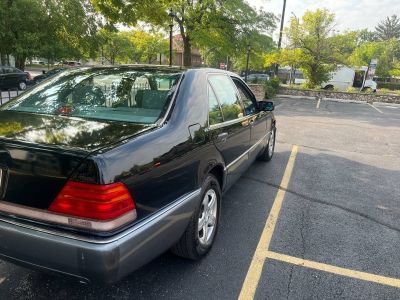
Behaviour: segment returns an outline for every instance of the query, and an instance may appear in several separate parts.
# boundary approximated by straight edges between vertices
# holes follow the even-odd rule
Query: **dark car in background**
[[[222,196],[256,159],[270,161],[274,152],[276,128],[272,102],[257,101],[247,85],[235,74],[220,70],[208,69],[183,70],[178,68],[147,66],[87,67],[65,71],[38,85],[0,108],[0,258],[30,267],[55,271],[86,281],[115,282],[169,249],[179,256],[190,259],[200,259],[208,253],[214,242],[219,224]]]
[[[249,74],[247,77],[247,82],[264,82],[269,80],[270,79],[269,75],[265,74],[257,73],[253,73],[255,74]]]
[[[16,89],[17,88],[20,90],[24,90],[27,88],[27,84],[29,79],[29,74],[16,68],[7,66],[0,66],[0,90]]]
[[[66,68],[58,67],[60,68],[55,68],[48,71],[43,71],[43,74],[42,74],[35,76],[31,82],[33,84],[37,84],[60,73],[67,69]]]

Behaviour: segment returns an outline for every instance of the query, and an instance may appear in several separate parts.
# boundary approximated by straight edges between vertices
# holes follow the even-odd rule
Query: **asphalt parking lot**
[[[111,286],[83,285],[69,279],[29,270],[0,261],[0,299],[228,299],[249,299],[253,296],[257,299],[400,299],[400,105],[386,104],[346,103],[327,101],[276,99],[276,114],[278,122],[278,134],[275,157],[269,164],[256,162],[224,197],[221,225],[215,245],[210,254],[200,262],[186,261],[166,253],[120,282]]]

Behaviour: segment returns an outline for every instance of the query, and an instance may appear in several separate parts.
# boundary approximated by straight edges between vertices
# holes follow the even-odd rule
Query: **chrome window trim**
[[[225,122],[212,125],[209,126],[209,129],[212,130],[217,129],[228,126],[233,125],[237,123],[243,122],[246,121],[251,118],[255,116],[253,115],[248,115],[250,116],[245,116],[237,119],[226,121]]]
[[[181,75],[179,80],[177,84],[176,90],[175,90],[171,100],[165,113],[162,118],[161,118],[155,123],[157,127],[159,127],[166,123],[167,119],[169,118],[172,111],[172,109],[176,101],[177,95],[182,83],[186,72],[185,70],[181,70]]]
[[[220,76],[224,76],[228,78],[231,82],[235,90],[236,95],[242,109],[243,115],[245,112],[245,110],[239,94],[235,84],[232,79],[230,75],[224,72],[211,72],[207,73],[206,78],[207,84],[209,84],[213,91],[218,101],[224,122],[222,123],[215,124],[211,125],[209,125],[209,120],[208,123],[210,130],[212,125],[213,126],[223,124],[234,124],[240,120],[244,121],[243,120],[244,117],[238,119],[231,120],[227,121],[225,121],[225,117],[222,110],[221,103],[221,102],[214,88],[210,82],[209,79],[210,76],[216,76],[214,75]],[[250,116],[245,116],[245,117],[249,117]],[[207,94],[208,96],[208,91]]]

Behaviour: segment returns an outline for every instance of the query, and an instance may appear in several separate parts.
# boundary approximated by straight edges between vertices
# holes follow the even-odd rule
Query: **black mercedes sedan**
[[[206,255],[211,248],[218,230],[222,196],[256,159],[270,161],[274,152],[276,128],[272,102],[257,101],[248,87],[236,74],[214,69],[183,70],[175,67],[129,66],[80,68],[63,72],[43,82],[0,108],[0,258],[30,267],[70,275],[81,281],[110,283],[115,282],[169,249],[176,254],[185,258],[197,260]]]

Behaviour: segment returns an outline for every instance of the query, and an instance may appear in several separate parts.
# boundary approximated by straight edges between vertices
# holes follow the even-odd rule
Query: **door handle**
[[[228,133],[226,132],[224,132],[220,134],[217,136],[217,142],[223,142],[223,143],[227,141],[228,135]]]

